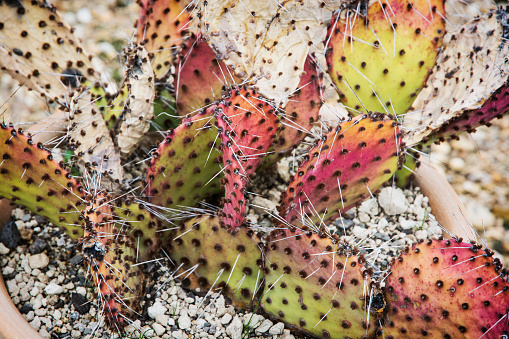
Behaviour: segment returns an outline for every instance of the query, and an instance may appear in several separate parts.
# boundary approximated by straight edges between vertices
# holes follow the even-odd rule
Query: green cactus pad
[[[199,287],[201,291],[208,290],[214,292],[220,292],[233,299],[234,303],[245,308],[258,300],[255,296],[262,290],[261,285],[263,281],[263,271],[261,267],[261,246],[257,237],[254,232],[245,228],[239,228],[232,232],[221,227],[219,218],[208,215],[202,215],[187,221],[174,235],[171,245],[170,255],[181,272],[186,272],[181,275],[184,285],[193,288]],[[194,271],[192,268],[197,265]]]
[[[376,114],[367,116],[359,116],[349,121],[342,122],[333,130],[324,136],[320,142],[312,149],[294,177],[287,190],[282,196],[282,202],[280,206],[280,214],[290,223],[295,225],[295,221],[299,219],[302,224],[306,224],[305,214],[315,223],[325,222],[339,216],[339,211],[344,212],[359,203],[382,186],[394,173],[398,168],[398,161],[403,152],[399,128],[395,121]]]
[[[187,1],[171,0],[138,0],[137,2],[140,7],[140,15],[137,24],[137,37],[138,43],[143,44],[149,53],[155,75],[158,80],[164,80],[169,74],[170,68],[177,54],[184,43],[187,35],[191,18],[189,13],[186,9]]]
[[[509,285],[506,271],[502,266],[499,259],[493,259],[493,252],[479,245],[452,240],[431,240],[414,246],[403,253],[393,262],[391,272],[386,280],[385,295],[387,302],[388,316],[384,327],[384,338],[500,338],[509,333],[508,321]]]
[[[220,192],[220,159],[218,159],[219,153],[214,145],[219,144],[217,130],[213,125],[215,120],[214,115],[214,106],[202,112],[187,120],[183,121],[181,125],[174,130],[170,131],[168,135],[159,146],[154,154],[147,172],[147,179],[148,183],[147,194],[150,198],[150,202],[157,205],[166,207],[189,206],[194,206],[201,200],[207,197]]]
[[[165,230],[166,225],[159,219],[155,216],[154,212],[144,202],[131,198],[116,199],[112,207],[113,213],[117,219],[115,226],[133,238],[136,250],[136,262],[148,260],[157,255],[163,244],[169,237],[170,232]]]
[[[176,66],[174,86],[176,93],[176,98],[178,114],[183,116],[197,112],[201,108],[205,107],[222,98],[222,91],[227,90],[232,84],[241,83],[240,79],[234,75],[232,71],[227,68],[224,63],[218,61],[215,54],[209,45],[198,38],[188,42],[180,54],[180,58]]]
[[[221,142],[223,155],[224,173],[223,185],[226,191],[222,216],[222,222],[229,228],[235,228],[241,226],[244,220],[246,203],[244,193],[250,176],[256,169],[272,144],[278,129],[278,119],[273,108],[265,99],[254,92],[243,88],[236,88],[231,90],[230,95],[219,107],[220,114],[217,121],[219,130],[221,134]]]
[[[346,22],[335,17],[329,23],[327,61],[330,74],[339,91],[342,102],[354,112],[363,111],[376,111],[391,114],[402,114],[408,110],[428,76],[428,72],[433,66],[445,29],[444,0],[390,0],[385,3],[375,2],[368,8],[367,18],[352,13],[350,19]]]
[[[165,131],[176,128],[180,123],[180,119],[176,115],[176,109],[175,100],[172,94],[166,89],[159,89],[154,100],[154,115],[155,117],[152,122],[151,130]]]
[[[83,208],[84,191],[79,182],[73,179],[65,167],[63,162],[59,163],[53,160],[53,156],[40,144],[34,145],[30,137],[11,126],[0,124],[0,151],[2,155],[0,162],[0,179],[2,183],[0,187],[0,196],[26,207],[33,212],[48,218],[54,224],[63,228],[67,234],[73,238],[81,236],[83,232],[79,225],[80,212]]]
[[[334,238],[293,229],[294,230],[273,230],[267,246],[265,277],[266,288],[261,300],[261,305],[265,311],[293,327],[323,338],[362,338],[367,337],[374,332],[376,315],[383,306],[378,300],[381,296],[375,286],[371,286],[371,279],[368,271],[363,268],[364,260],[362,256],[357,256],[355,251],[349,251],[348,246]],[[371,303],[370,312],[366,311]],[[370,293],[374,297],[370,300]]]
[[[0,48],[0,67],[22,84],[48,98],[50,102],[54,100],[64,103],[74,87],[81,81],[87,79],[93,82],[99,79],[100,74],[95,71],[91,61],[92,57],[85,54],[78,38],[74,36],[73,31],[53,5],[49,4],[45,1],[7,1],[1,6],[0,19],[0,35],[2,36]]]

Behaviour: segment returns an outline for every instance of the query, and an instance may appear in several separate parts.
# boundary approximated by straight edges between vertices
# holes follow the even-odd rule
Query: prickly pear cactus
[[[0,19],[0,33],[2,40],[0,47],[0,67],[23,85],[39,93],[51,103],[55,100],[60,103],[65,103],[76,84],[86,79],[92,82],[97,81],[100,75],[91,64],[92,57],[85,53],[78,38],[74,36],[73,31],[53,5],[49,4],[45,1],[6,1],[1,4]]]
[[[280,208],[280,212],[289,223],[300,221],[304,226],[308,217],[316,223],[326,222],[334,218],[369,196],[391,177],[398,167],[399,156],[403,154],[400,134],[398,127],[394,120],[388,119],[381,115],[365,115],[341,123],[334,129],[325,135],[319,143],[312,149],[290,184],[287,191],[283,193]]]
[[[83,208],[83,201],[85,193],[79,182],[72,177],[63,162],[59,163],[53,160],[53,155],[40,144],[35,145],[30,136],[26,135],[20,130],[0,123],[0,152],[2,156],[0,163],[0,176],[2,183],[0,187],[0,196],[27,207],[30,211],[46,217],[57,226],[65,226],[67,234],[73,238],[77,238],[83,234],[83,230],[79,226],[79,220],[80,212]]]
[[[327,235],[292,229],[290,230],[274,230],[269,238],[266,251],[265,283],[266,287],[261,299],[261,304],[265,311],[290,325],[322,338],[360,338],[369,337],[375,330],[376,313],[384,306],[372,300],[380,297],[378,288],[372,284],[369,272],[364,266],[364,259],[337,238],[331,238]]]
[[[231,67],[239,78],[249,81],[253,80],[260,93],[266,97],[278,101],[283,100],[297,88],[306,58],[312,45],[317,45],[322,42],[325,36],[325,20],[328,16],[329,11],[336,9],[336,4],[329,1],[320,2],[316,1],[305,2],[294,0],[286,1],[281,3],[270,1],[245,0],[240,4],[230,0],[200,1],[199,6],[200,27],[205,40],[215,51],[219,60],[225,62],[227,66]],[[291,40],[290,44],[284,43]]]
[[[147,172],[147,194],[150,198],[151,203],[161,206],[194,206],[202,199],[216,193],[220,192],[220,164],[219,154],[215,146],[219,143],[218,136],[214,123],[215,119],[214,114],[215,107],[211,107],[206,111],[201,112],[189,119],[185,120],[174,130],[170,130],[164,141],[158,147],[154,154]]]
[[[135,241],[126,228],[117,227],[116,222],[121,223],[126,221],[116,218],[113,214],[109,201],[111,197],[100,195],[89,202],[82,214],[85,232],[84,238],[80,239],[83,247],[84,258],[89,264],[92,277],[97,286],[97,291],[99,299],[102,303],[107,323],[119,333],[128,324],[126,320],[136,312],[140,312],[140,305],[135,299],[136,293],[143,293],[143,276],[139,266],[133,266],[137,261],[137,250]]]
[[[214,102],[221,99],[223,91],[227,90],[233,85],[241,82],[225,64],[217,60],[215,54],[209,45],[201,41],[201,37],[195,39],[191,39],[182,50],[176,66],[174,86],[176,93],[176,103],[179,115],[183,116],[195,113],[201,109],[205,108]]]
[[[507,309],[509,285],[506,272],[498,259],[493,259],[493,252],[475,244],[465,243],[458,240],[431,240],[414,246],[398,257],[392,265],[391,272],[386,280],[385,297],[387,301],[388,317],[384,327],[384,338],[499,338],[508,333]]]
[[[233,88],[228,97],[218,108],[219,114],[217,121],[221,139],[221,148],[225,175],[221,182],[225,187],[224,207],[222,213],[222,222],[229,228],[235,228],[241,226],[244,220],[246,203],[244,193],[250,178],[260,163],[262,158],[272,144],[278,130],[278,118],[274,113],[274,109],[266,100],[253,91],[242,88]]]
[[[445,30],[444,7],[444,0],[419,0],[415,1],[403,0],[392,0],[384,3],[375,2],[367,8],[367,16],[357,15],[342,20],[339,15],[332,19],[329,25],[327,45],[328,50],[327,61],[330,75],[340,92],[342,102],[355,114],[361,111],[376,111],[394,115],[406,113],[428,77],[428,72],[433,66]]]
[[[170,68],[177,54],[184,44],[189,33],[189,26],[192,19],[189,13],[191,9],[189,1],[141,0],[136,1],[140,7],[140,15],[137,24],[137,37],[138,43],[143,44],[145,48],[149,53],[155,75],[158,80],[165,80],[170,74]]]
[[[174,233],[171,243],[172,259],[176,261],[183,283],[189,287],[198,287],[202,290],[208,290],[208,293],[222,292],[240,306],[245,307],[257,301],[257,296],[263,289],[263,272],[261,268],[262,258],[262,246],[254,231],[243,228],[239,228],[233,231],[220,226],[219,218],[209,215],[201,215],[186,222]]]
[[[509,46],[506,42],[509,24],[507,9],[500,8],[489,12],[481,17],[476,17],[463,25],[448,31],[444,39],[443,48],[438,55],[436,65],[423,90],[418,96],[412,106],[413,111],[405,116],[404,123],[409,130],[407,137],[409,144],[413,144],[425,139],[436,140],[465,131],[471,131],[481,124],[487,124],[492,119],[505,113],[509,107],[509,102],[506,96],[509,71],[509,65],[506,61],[509,50]]]

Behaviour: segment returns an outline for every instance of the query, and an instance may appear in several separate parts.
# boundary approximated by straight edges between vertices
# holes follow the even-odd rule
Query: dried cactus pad
[[[281,2],[273,1],[244,0],[240,3],[232,0],[199,1],[201,28],[204,38],[214,50],[220,60],[233,69],[240,78],[248,81],[253,80],[254,84],[265,97],[279,101],[284,99],[297,88],[306,58],[312,45],[319,45],[325,37],[325,20],[337,4],[332,1],[298,1],[294,0]]]
[[[92,57],[85,54],[78,38],[74,36],[73,31],[53,6],[44,1],[6,1],[1,5],[0,18],[0,33],[2,37],[0,47],[0,67],[21,83],[51,100],[55,99],[59,102],[64,103],[66,98],[79,80],[87,79],[93,82],[99,79],[99,74],[94,69],[91,62]]]
[[[137,2],[140,7],[140,15],[137,24],[137,39],[138,43],[144,44],[145,48],[149,53],[155,75],[157,79],[164,79],[169,74],[171,66],[177,54],[185,42],[191,17],[186,5],[189,1],[169,0],[138,0]]]
[[[165,139],[159,146],[154,154],[147,172],[147,194],[150,198],[150,202],[157,205],[166,207],[187,206],[194,206],[201,200],[213,194],[220,192],[220,178],[219,153],[215,148],[218,137],[216,129],[213,125],[215,120],[214,115],[214,106],[185,121],[174,130],[170,131]]]
[[[365,116],[359,116],[351,120],[340,123],[335,129],[324,135],[322,139],[310,152],[294,177],[287,190],[283,193],[280,212],[288,222],[295,225],[295,221],[302,218],[301,224],[306,224],[304,216],[307,215],[314,222],[326,221],[339,216],[339,211],[343,212],[354,206],[384,184],[398,168],[398,158],[403,153],[399,128],[395,121],[376,114]]]
[[[253,231],[244,228],[240,228],[232,232],[221,227],[219,218],[208,215],[201,215],[186,222],[175,234],[172,242],[170,255],[182,273],[180,276],[184,285],[193,288],[199,287],[201,291],[207,290],[211,292],[221,292],[233,299],[234,303],[244,307],[257,301],[256,294],[260,292],[263,279],[263,272],[260,268],[261,264],[261,249],[256,236]]]
[[[480,245],[474,245],[453,240],[431,240],[414,246],[402,255],[393,263],[391,272],[386,281],[385,294],[388,305],[388,323],[383,325],[385,338],[500,338],[509,333],[508,318],[509,285],[506,272],[498,259],[493,259],[493,252],[482,249]]]
[[[136,244],[133,238],[126,230],[120,226],[124,220],[117,218],[112,212],[112,208],[107,201],[112,198],[100,195],[89,204],[83,214],[85,237],[79,241],[83,244],[83,256],[90,266],[90,272],[97,287],[98,294],[107,323],[111,328],[120,332],[128,323],[127,321],[135,312],[139,312],[141,308],[137,298],[143,294],[143,276],[139,266],[133,266],[136,262]]]
[[[17,130],[13,127],[0,124],[0,152],[2,156],[0,163],[0,196],[26,207],[33,212],[46,217],[54,224],[64,228],[67,234],[74,238],[81,236],[83,232],[79,225],[80,211],[84,208],[82,203],[84,195],[83,189],[65,168],[63,162],[59,163],[53,160],[51,153],[44,149],[42,144],[34,145],[30,137],[23,134],[21,130]]]
[[[374,323],[377,311],[384,308],[377,288],[368,287],[371,279],[368,272],[363,266],[364,259],[348,249],[347,245],[324,235],[287,229],[273,231],[267,245],[266,260],[266,290],[261,299],[261,304],[265,311],[294,327],[322,338],[365,338],[375,331]],[[371,304],[370,312],[366,311]]]
[[[506,95],[509,72],[509,45],[506,41],[509,37],[509,26],[508,9],[499,8],[483,16],[471,20],[464,25],[449,30],[444,38],[443,47],[437,58],[437,63],[424,88],[413,103],[411,112],[404,117],[404,124],[409,130],[407,144],[416,143],[427,137],[437,139],[473,129],[482,124],[486,124],[492,119],[505,113],[509,105]]]
[[[223,157],[224,175],[222,183],[225,187],[225,195],[222,221],[228,227],[234,228],[240,226],[244,220],[245,203],[244,191],[250,176],[257,168],[275,138],[278,126],[278,118],[274,113],[274,109],[265,99],[254,92],[243,88],[235,88],[230,91],[230,95],[219,107],[219,114],[217,122],[220,133]]]
[[[443,0],[392,0],[385,2],[374,2],[368,9],[367,19],[354,14],[346,20],[341,20],[336,17],[330,21],[328,33],[328,49],[327,62],[331,77],[338,88],[342,102],[354,112],[361,111],[375,111],[393,114],[402,114],[408,110],[428,76],[428,70],[433,67],[445,28]]]
[[[201,41],[201,37],[189,41],[180,54],[180,58],[176,66],[174,86],[176,90],[176,98],[178,114],[183,116],[197,112],[201,108],[206,107],[215,101],[219,100],[222,96],[222,91],[227,90],[230,86],[241,82],[225,64],[217,60],[215,54],[211,48],[207,43]]]

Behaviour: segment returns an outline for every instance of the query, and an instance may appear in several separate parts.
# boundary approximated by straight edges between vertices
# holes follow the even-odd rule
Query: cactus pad
[[[0,33],[2,40],[0,47],[0,66],[2,70],[8,73],[22,84],[46,97],[51,101],[56,100],[61,103],[65,103],[73,87],[82,80],[96,81],[101,75],[94,70],[91,61],[92,57],[85,54],[78,38],[74,36],[73,31],[53,6],[44,1],[6,1],[1,5],[0,20]]]
[[[239,228],[232,232],[221,227],[219,218],[207,215],[202,215],[187,221],[175,234],[172,242],[170,256],[175,261],[181,272],[186,272],[181,275],[184,285],[193,288],[199,287],[200,290],[209,289],[213,292],[221,292],[232,298],[234,302],[244,307],[257,300],[255,296],[262,290],[263,272],[260,268],[261,264],[261,249],[255,234],[246,228]]]
[[[73,179],[65,167],[63,162],[59,163],[53,160],[51,153],[44,149],[42,144],[34,145],[31,138],[13,127],[0,124],[0,152],[2,156],[0,163],[0,179],[2,183],[0,187],[0,196],[26,207],[33,212],[46,217],[54,224],[64,228],[67,234],[73,238],[81,236],[83,232],[79,225],[80,212],[83,208],[84,191],[79,182]]]
[[[86,234],[82,240],[84,257],[90,266],[90,272],[97,286],[98,299],[102,302],[102,308],[105,314],[106,321],[111,328],[119,332],[128,324],[126,320],[135,312],[139,312],[141,308],[135,297],[143,294],[143,277],[139,266],[133,266],[136,262],[136,244],[133,238],[126,231],[116,227],[116,223],[120,221],[113,215],[111,207],[107,201],[111,198],[104,196],[99,196],[90,202],[83,214],[83,221]]]
[[[323,338],[365,338],[375,331],[374,321],[379,307],[383,310],[383,303],[375,302],[370,298],[369,290],[377,301],[381,297],[376,287],[365,288],[370,284],[370,276],[363,266],[364,258],[349,250],[347,245],[327,236],[295,230],[273,230],[267,246],[265,275],[266,279],[266,288],[261,300],[261,304],[265,311],[294,327]],[[369,304],[371,313],[368,313]]]
[[[186,8],[187,1],[171,0],[138,0],[137,2],[140,7],[140,13],[137,25],[137,37],[138,43],[143,44],[149,53],[155,75],[158,80],[164,80],[168,75],[172,64],[176,55],[184,43],[188,32],[189,24],[191,19],[190,14]]]
[[[428,70],[433,67],[445,28],[443,0],[391,0],[384,3],[375,1],[368,9],[367,18],[352,14],[355,18],[344,21],[334,17],[329,25],[328,38],[329,51],[327,58],[329,72],[340,93],[343,103],[354,112],[363,111],[376,111],[391,114],[402,114],[408,110],[428,76]]]
[[[88,88],[79,87],[71,98],[70,111],[70,122],[69,126],[70,146],[71,150],[74,151],[78,159],[77,163],[80,168],[81,173],[91,172],[100,175],[102,179],[97,182],[97,188],[106,188],[111,191],[117,191],[123,180],[124,173],[121,164],[120,155],[115,145],[104,121],[103,117],[92,103],[91,93]]]
[[[222,91],[230,87],[229,85],[242,82],[235,76],[231,70],[227,69],[226,65],[216,59],[216,55],[206,42],[202,42],[199,38],[194,40],[189,40],[185,47],[181,52],[181,57],[176,66],[176,70],[174,87],[176,90],[176,98],[178,114],[182,116],[193,113],[204,107],[220,99],[222,95]]]
[[[242,88],[231,89],[230,95],[219,108],[218,126],[221,136],[224,169],[225,175],[223,181],[226,192],[225,196],[222,221],[228,227],[234,228],[240,226],[244,220],[245,203],[244,191],[250,176],[256,169],[272,143],[278,128],[278,119],[272,106],[262,97],[250,90]]]
[[[471,131],[481,124],[486,124],[492,119],[500,116],[507,111],[508,106],[507,91],[507,84],[509,80],[509,63],[505,61],[509,56],[509,45],[505,41],[509,36],[506,29],[509,25],[508,15],[505,9],[500,8],[483,16],[471,20],[462,26],[449,30],[444,38],[443,48],[437,58],[437,63],[425,86],[412,105],[414,111],[404,117],[404,125],[409,129],[408,144],[418,142],[424,138],[428,137],[435,140],[465,131]]]
[[[273,1],[243,0],[241,4],[233,3],[229,0],[200,1],[201,20],[200,25],[205,40],[214,50],[219,59],[231,67],[240,78],[247,80],[256,79],[256,86],[259,92],[268,98],[278,101],[284,99],[297,88],[307,56],[312,46],[319,45],[325,37],[325,19],[330,11],[335,10],[337,6],[336,2],[308,1],[285,1],[280,3]]]
[[[432,240],[416,245],[402,255],[392,264],[392,271],[387,278],[385,294],[388,305],[388,322],[384,326],[384,338],[420,338],[426,336],[430,338],[500,338],[509,333],[508,318],[508,295],[509,285],[506,272],[498,259],[492,259],[493,251],[483,250],[481,246],[452,240]]]
[[[155,96],[154,87],[154,73],[148,59],[147,52],[143,47],[137,46],[131,46],[126,51],[125,56],[127,68],[126,84],[129,92],[129,99],[125,113],[121,117],[121,123],[119,133],[117,137],[117,143],[122,154],[126,155],[131,153],[138,147],[141,140],[149,130],[151,121],[154,117],[154,100]]]
[[[336,128],[324,136],[320,142],[312,149],[294,177],[287,190],[282,196],[280,212],[288,222],[295,225],[294,221],[307,215],[315,222],[321,220],[326,221],[339,216],[338,211],[343,212],[354,206],[379,188],[387,181],[398,168],[398,158],[403,153],[399,129],[394,120],[386,119],[381,115],[357,116],[352,120],[340,123]]]
[[[165,139],[159,146],[154,154],[147,172],[147,179],[148,183],[147,194],[150,198],[151,203],[161,206],[172,207],[181,206],[194,206],[201,200],[213,194],[220,192],[220,165],[219,153],[216,149],[216,141],[219,145],[217,132],[214,126],[214,107],[210,107],[207,111],[203,111],[193,117],[182,122],[175,130],[171,130]]]

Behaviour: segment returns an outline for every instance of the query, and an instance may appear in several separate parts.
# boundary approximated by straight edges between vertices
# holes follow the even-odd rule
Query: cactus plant
[[[142,1],[137,39],[144,47],[132,45],[124,50],[127,73],[123,87],[115,96],[106,93],[88,59],[82,61],[81,49],[66,49],[74,39],[56,23],[56,46],[36,45],[50,38],[44,21],[62,20],[54,8],[41,2],[0,4],[1,28],[10,40],[0,50],[6,56],[2,69],[59,104],[68,133],[64,146],[74,151],[82,180],[73,179],[65,164],[55,162],[42,143],[34,145],[32,137],[11,126],[1,125],[0,195],[45,216],[81,243],[110,326],[120,332],[139,307],[136,298],[143,294],[143,277],[137,264],[156,256],[159,249],[167,249],[185,286],[226,293],[239,307],[250,307],[258,297],[265,312],[306,333],[324,337],[414,336],[446,332],[451,337],[464,335],[493,336],[506,329],[500,324],[506,312],[502,297],[491,302],[479,328],[469,324],[483,312],[482,298],[503,296],[504,287],[482,285],[474,292],[483,297],[469,302],[456,291],[477,288],[477,269],[492,280],[504,278],[497,261],[490,261],[491,252],[459,241],[452,247],[444,239],[415,247],[395,261],[383,296],[368,264],[355,248],[329,233],[324,225],[375,192],[398,170],[408,145],[469,131],[506,112],[507,72],[507,10],[502,8],[448,29],[438,52],[444,27],[444,2],[389,0],[386,4],[358,2],[338,4],[290,1],[281,5],[271,1],[254,10],[254,1],[226,8],[224,2],[157,1]],[[304,139],[307,134],[320,135],[306,151],[274,217],[272,228],[249,224],[245,219],[250,179]],[[324,79],[328,77],[310,50],[328,47],[329,70],[347,106],[360,99],[350,118],[328,126],[319,121]],[[129,192],[122,168],[134,151],[144,155],[140,144],[156,141],[157,147],[152,151],[145,181]],[[148,132],[155,108],[174,96],[178,127],[167,131],[162,143]],[[66,58],[71,61],[62,72],[64,88],[54,92],[55,77],[34,75],[40,57],[60,70]],[[442,297],[429,282],[436,282],[444,268],[466,276]],[[427,320],[436,309],[427,301],[433,292],[450,317],[433,328]],[[19,47],[10,44],[21,33],[32,50],[18,54]],[[19,18],[26,14],[35,34],[20,32]],[[372,89],[354,68],[358,62],[377,86]],[[379,47],[359,43],[376,34]],[[201,31],[191,23],[191,9],[195,8]],[[236,19],[249,18],[243,27],[232,26]],[[474,50],[464,59],[456,53],[463,49]],[[467,59],[472,70],[455,69]],[[368,61],[350,61],[352,51]],[[459,71],[465,81],[450,81]],[[438,266],[429,258],[438,250]],[[479,253],[473,262],[468,261],[473,250]],[[452,104],[447,97],[451,88],[455,96]],[[464,304],[473,312],[457,312]],[[213,209],[194,208],[204,202]],[[316,132],[314,124],[325,129],[325,133]],[[288,50],[283,39],[294,43]],[[390,96],[391,110],[384,107]],[[405,113],[401,124],[396,115]],[[165,123],[152,122],[162,129]]]

